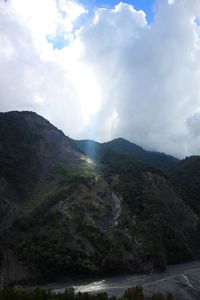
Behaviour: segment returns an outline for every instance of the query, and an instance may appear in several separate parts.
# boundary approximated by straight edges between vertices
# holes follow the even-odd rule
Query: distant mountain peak
[[[169,169],[175,165],[179,160],[176,158],[167,154],[154,151],[149,151],[144,149],[140,146],[131,142],[126,139],[119,137],[108,142],[100,143],[96,142],[92,140],[88,140],[74,141],[77,147],[87,155],[93,159],[100,161],[101,157],[106,150],[112,150],[116,152],[125,154],[133,156],[134,158],[154,167],[164,170]]]

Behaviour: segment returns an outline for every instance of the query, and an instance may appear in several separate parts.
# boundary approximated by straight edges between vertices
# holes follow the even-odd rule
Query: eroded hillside
[[[6,282],[26,280],[45,281],[58,280],[63,277],[80,276],[97,276],[105,274],[148,272],[164,269],[167,264],[182,262],[198,257],[198,250],[195,243],[199,219],[199,215],[184,201],[163,172],[136,160],[133,155],[111,149],[105,149],[101,156],[101,160],[95,161],[89,158],[75,146],[73,141],[40,116],[30,112],[12,112],[0,114],[0,183],[0,206],[1,220],[0,229],[1,251],[1,270]],[[9,269],[11,264],[20,264],[22,269],[18,276],[11,278]],[[8,251],[10,264],[6,262]]]

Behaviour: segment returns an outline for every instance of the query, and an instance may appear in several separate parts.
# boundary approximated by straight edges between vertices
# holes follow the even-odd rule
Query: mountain
[[[174,185],[184,201],[188,204],[187,205],[191,207],[192,209],[200,214],[200,156],[191,156],[181,161],[173,168],[169,171],[169,175]]]
[[[79,145],[43,118],[32,112],[10,112],[0,114],[0,229],[0,268],[1,276],[7,284],[23,282],[47,282],[73,276],[98,276],[114,274],[148,272],[165,269],[167,264],[183,262],[199,257],[199,249],[196,245],[199,235],[199,215],[180,195],[174,184],[161,170],[137,160],[131,153],[118,151],[116,146],[121,140],[111,142],[115,147],[103,149],[100,160],[92,160],[79,149]]]
[[[179,161],[178,159],[172,156],[162,153],[153,151],[149,151],[145,150],[141,147],[122,138],[118,138],[109,142],[103,143],[99,143],[92,140],[73,140],[74,143],[80,150],[91,158],[100,161],[103,154],[108,149],[116,151],[120,153],[131,155],[136,159],[141,161],[151,166],[153,166],[162,170],[166,170],[171,168],[175,166]]]
[[[3,261],[16,261],[15,253],[22,261],[26,257],[25,265],[30,263],[37,264],[34,260],[38,249],[34,248],[32,251],[28,248],[36,245],[33,239],[34,234],[38,233],[38,240],[42,230],[45,231],[45,225],[49,228],[53,229],[54,223],[58,215],[58,209],[53,209],[54,205],[59,202],[59,198],[65,197],[75,185],[77,180],[84,181],[85,176],[89,181],[93,174],[87,157],[76,151],[71,147],[69,138],[65,137],[63,133],[57,129],[46,120],[34,113],[30,112],[10,112],[10,113],[0,113],[0,180],[1,184],[0,191],[0,214],[1,218],[0,231],[0,239],[2,251],[2,256]],[[7,262],[7,269],[8,276],[12,275],[9,269],[9,265]],[[24,253],[28,250],[30,257]],[[27,273],[22,269],[22,275]],[[14,250],[13,256],[9,255]],[[53,233],[48,232],[49,236]],[[44,221],[44,225],[40,223]],[[26,241],[27,238],[31,239]]]

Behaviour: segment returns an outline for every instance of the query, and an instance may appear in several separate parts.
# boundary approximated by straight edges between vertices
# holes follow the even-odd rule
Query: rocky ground
[[[172,291],[176,295],[177,299],[186,300],[200,300],[200,261],[190,263],[176,265],[168,267],[166,271],[161,273],[145,275],[139,275],[123,276],[108,278],[98,281],[79,284],[60,284],[45,286],[45,288],[51,288],[55,291],[59,292],[64,291],[65,287],[74,286],[75,292],[79,292],[97,293],[106,292],[110,295],[121,296],[127,288],[141,284],[144,288],[145,295],[150,295],[154,292],[165,292]]]

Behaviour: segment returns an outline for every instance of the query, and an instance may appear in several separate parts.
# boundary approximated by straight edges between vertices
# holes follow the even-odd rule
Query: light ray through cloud
[[[43,115],[69,135],[75,138],[93,138],[103,141],[120,136],[126,138],[147,148],[163,151],[179,156],[200,153],[200,137],[198,130],[200,107],[200,28],[199,24],[200,12],[200,4],[199,0],[149,1],[130,1],[126,3],[114,1],[36,0],[0,0],[0,111],[15,110],[33,110]]]

